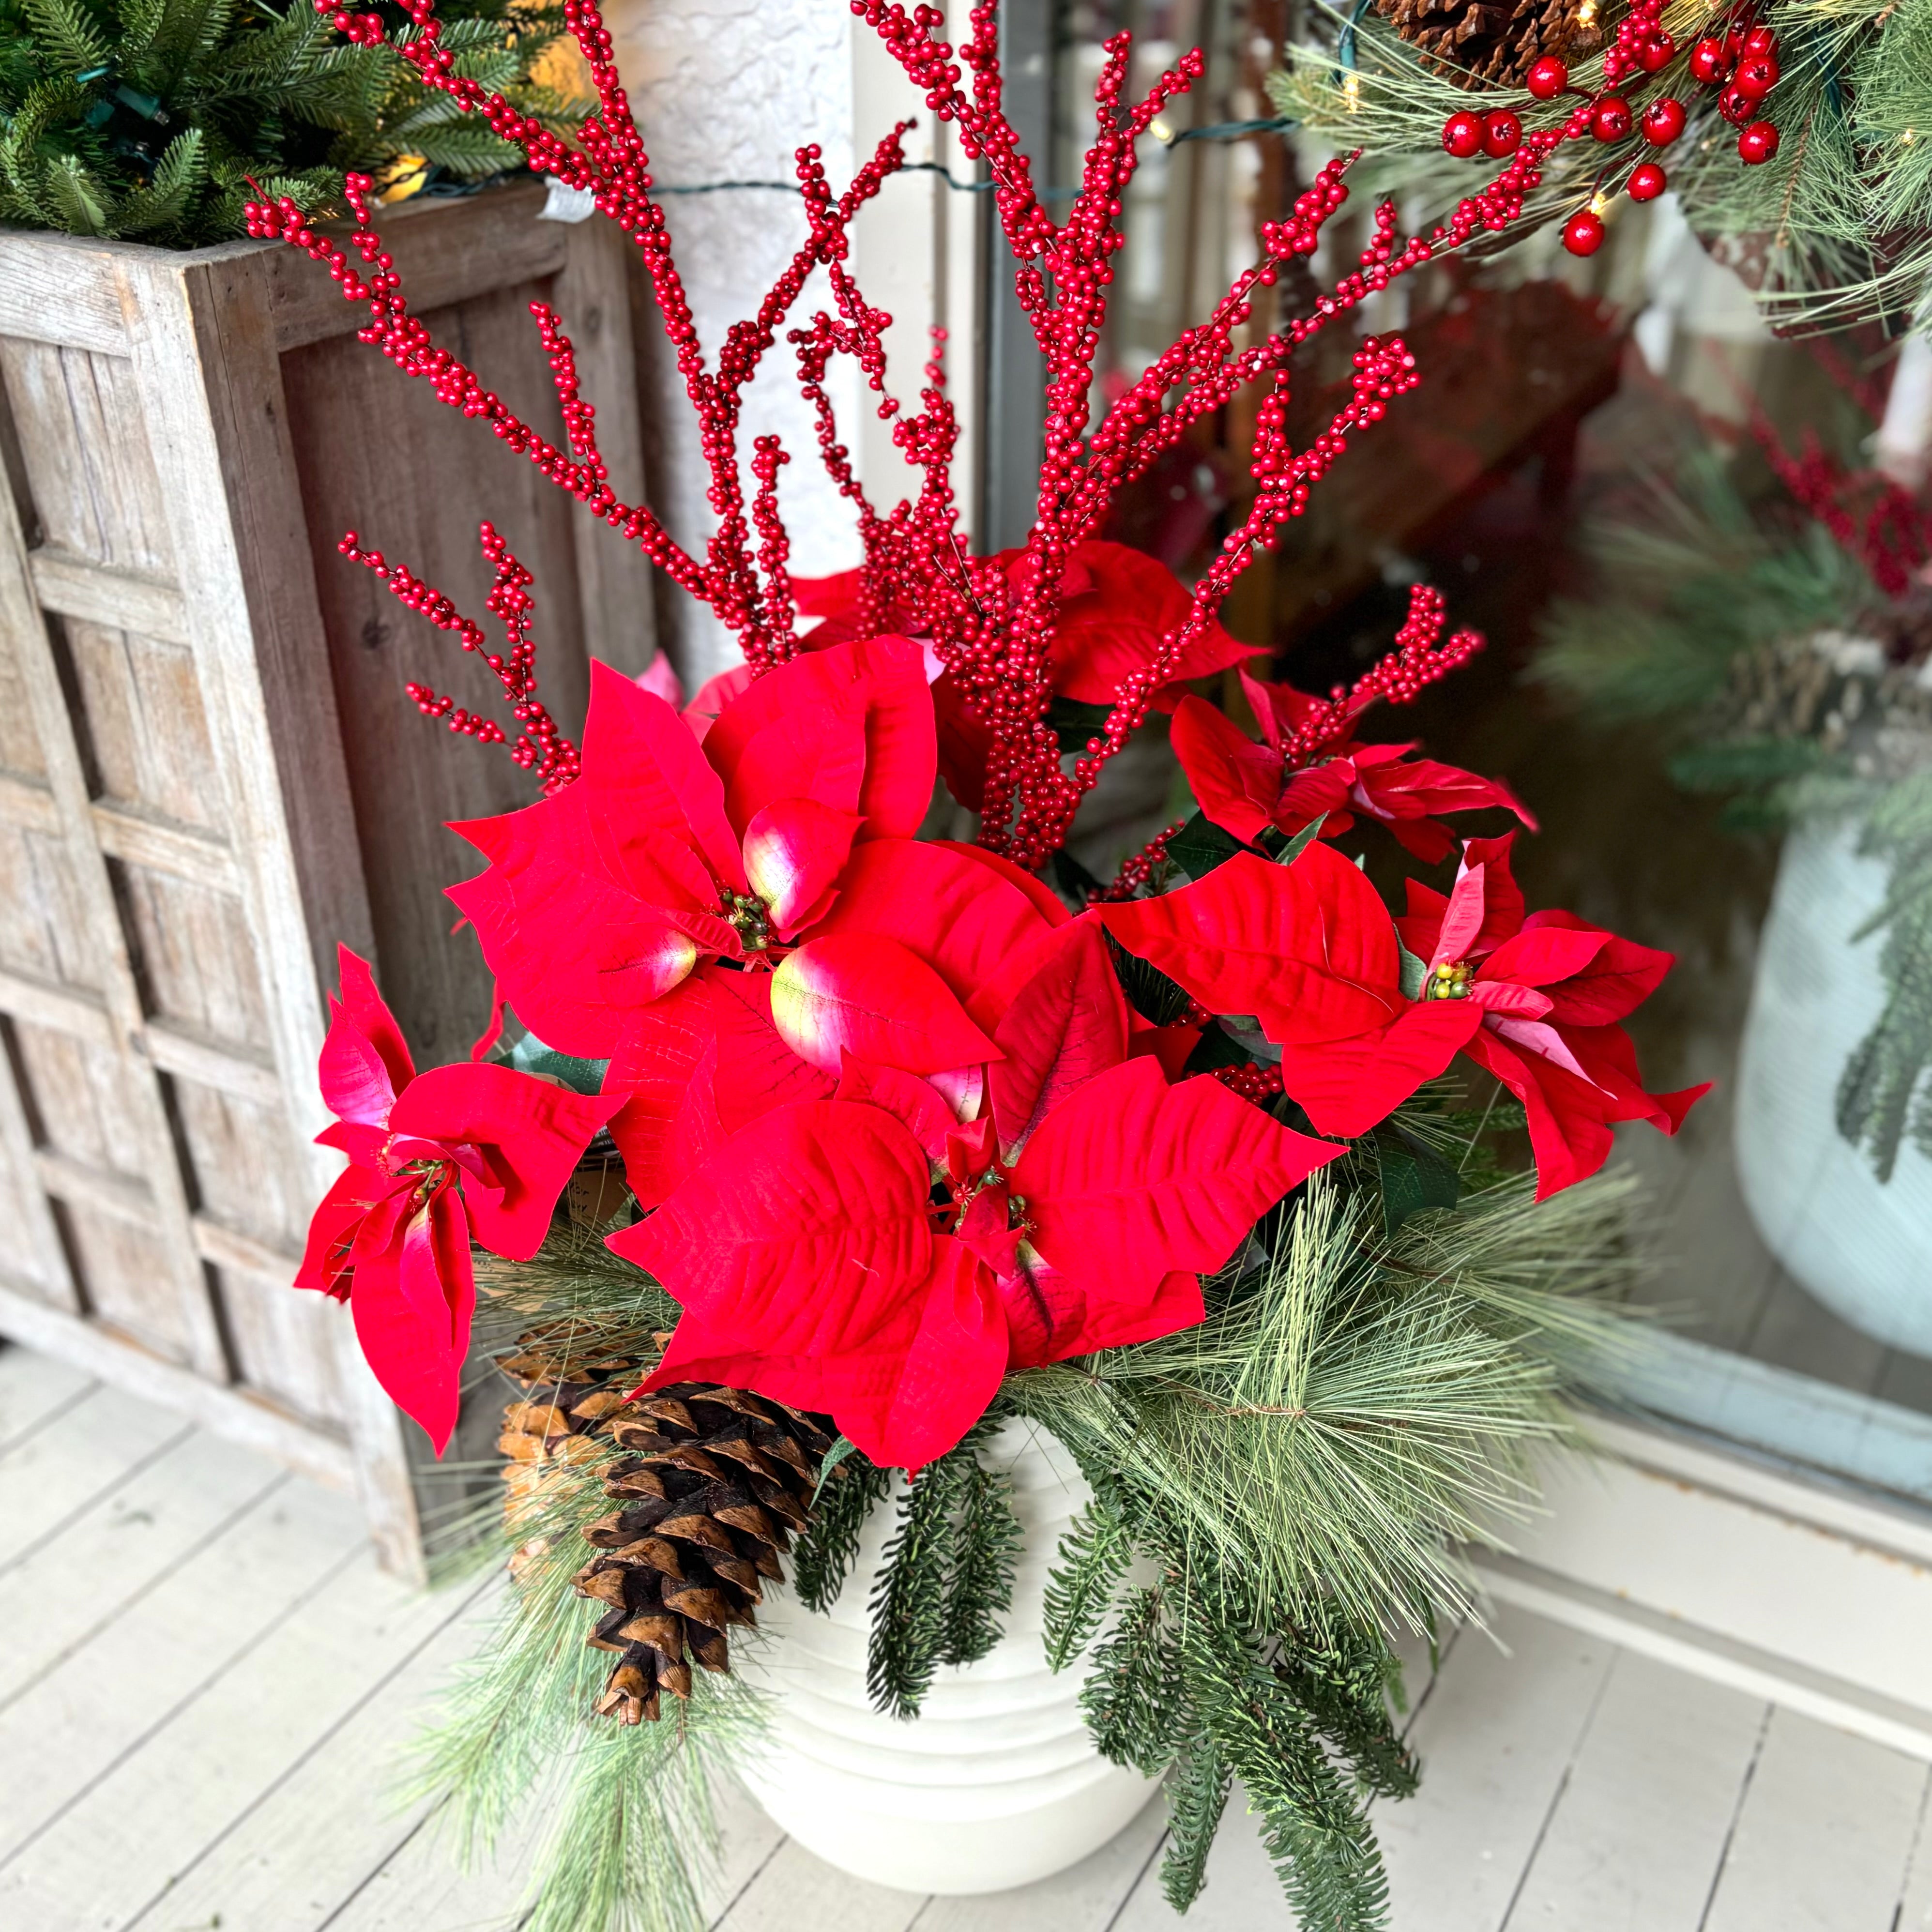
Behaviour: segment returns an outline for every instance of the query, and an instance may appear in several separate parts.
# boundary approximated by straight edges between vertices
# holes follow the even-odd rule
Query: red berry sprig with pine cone
[[[1447,117],[1441,136],[1444,152],[1457,159],[1498,158],[1516,153],[1526,140],[1543,143],[1545,154],[1564,141],[1587,137],[1611,149],[1637,136],[1653,150],[1667,150],[1683,136],[1690,115],[1679,94],[1660,91],[1637,110],[1625,90],[1640,77],[1660,74],[1678,58],[1678,44],[1661,24],[1665,0],[1634,0],[1602,57],[1600,86],[1594,90],[1573,85],[1570,66],[1553,53],[1536,58],[1522,81],[1534,99],[1550,103],[1571,94],[1582,103],[1558,128],[1526,135],[1519,116],[1509,109],[1460,109]],[[1689,80],[1716,94],[1717,113],[1739,129],[1736,148],[1742,164],[1760,166],[1778,152],[1780,131],[1762,110],[1780,76],[1778,36],[1769,26],[1756,20],[1748,4],[1733,8],[1696,40],[1684,64]],[[1602,184],[1616,170],[1607,164],[1588,203],[1570,216],[1562,233],[1565,249],[1580,257],[1594,254],[1604,238]],[[1624,191],[1639,202],[1654,199],[1669,187],[1667,172],[1658,160],[1647,157],[1636,162],[1623,182]]]

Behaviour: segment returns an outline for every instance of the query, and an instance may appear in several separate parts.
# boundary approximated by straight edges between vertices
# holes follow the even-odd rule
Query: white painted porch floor
[[[19,1348],[0,1351],[0,1927],[16,1932],[476,1932],[514,1925],[520,1884],[513,1848],[497,1872],[458,1875],[428,1816],[395,1809],[385,1789],[430,1691],[472,1640],[480,1586],[412,1595],[376,1572],[349,1503]],[[1932,1932],[1932,1833],[1924,1764],[1538,1619],[1504,1610],[1496,1625],[1510,1652],[1465,1633],[1420,1696],[1412,1732],[1426,1765],[1422,1795],[1379,1816],[1401,1932]],[[820,1864],[742,1802],[730,1809],[726,1863],[716,1892],[717,1932],[1160,1932],[1178,1925],[1155,1882],[1162,1823],[1158,1803],[1102,1852],[1057,1879],[1022,1892],[975,1899],[929,1899],[860,1886]],[[1224,1828],[1191,1932],[1286,1932],[1288,1917],[1239,1800]]]

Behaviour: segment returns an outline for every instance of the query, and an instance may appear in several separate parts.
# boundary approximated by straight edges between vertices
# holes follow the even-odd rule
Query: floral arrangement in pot
[[[1286,432],[1289,358],[1366,296],[1519,214],[1540,165],[1584,118],[1528,136],[1493,182],[1427,234],[1378,208],[1358,266],[1306,315],[1262,320],[1283,264],[1312,255],[1345,199],[1346,160],[1326,166],[1203,324],[1095,419],[1092,364],[1136,140],[1199,72],[1185,56],[1142,100],[1124,100],[1130,45],[1111,40],[1096,88],[1096,133],[1071,210],[1054,223],[1002,110],[993,6],[956,52],[933,8],[855,6],[988,173],[1016,278],[1048,370],[1038,518],[1018,550],[975,556],[959,527],[951,460],[959,436],[936,361],[914,412],[882,400],[917,493],[887,511],[871,503],[849,464],[824,384],[835,356],[853,357],[883,399],[886,319],[845,266],[850,224],[902,157],[895,129],[842,193],[800,152],[807,236],[785,274],[707,365],[685,301],[647,161],[594,7],[569,8],[600,110],[569,146],[466,77],[440,51],[434,0],[413,0],[403,58],[636,240],[711,465],[716,526],[701,557],[617,499],[601,461],[562,317],[536,306],[565,446],[515,414],[409,307],[352,179],[346,247],[278,200],[250,212],[327,266],[370,344],[567,490],[736,631],[746,661],[679,711],[669,680],[598,668],[580,751],[537,694],[529,576],[487,528],[507,647],[352,533],[343,551],[484,658],[503,684],[515,739],[424,685],[410,694],[452,730],[507,746],[543,795],[525,810],[456,828],[484,857],[453,896],[500,990],[500,1018],[470,1064],[417,1073],[364,965],[345,955],[322,1086],[349,1165],[316,1216],[302,1282],[346,1300],[378,1377],[441,1447],[454,1426],[479,1284],[525,1332],[502,1358],[516,1582],[486,1664],[466,1682],[429,1772],[488,1830],[548,1774],[562,1772],[562,1820],[533,1897],[536,1926],[700,1924],[708,1778],[728,1763],[806,1843],[856,1870],[928,1889],[1010,1885],[1074,1862],[1117,1830],[1169,1773],[1166,1886],[1184,1906],[1235,1778],[1304,1923],[1382,1923],[1385,1885],[1364,1808],[1415,1768],[1402,1746],[1394,1635],[1469,1610],[1457,1552],[1533,1493],[1529,1457],[1568,1437],[1568,1393],[1618,1331],[1620,1189],[1592,1179],[1627,1120],[1674,1130],[1696,1094],[1643,1089],[1622,1020],[1659,983],[1667,956],[1557,912],[1528,913],[1510,868],[1512,832],[1460,842],[1445,819],[1526,811],[1502,784],[1356,737],[1364,713],[1403,702],[1462,663],[1480,642],[1426,587],[1389,656],[1322,698],[1240,674],[1258,742],[1189,687],[1254,655],[1215,620],[1256,549],[1274,541],[1334,461],[1422,380],[1399,338],[1362,338],[1348,400],[1308,448]],[[1252,506],[1191,587],[1096,536],[1109,503],[1206,414],[1260,385]],[[820,456],[855,506],[865,562],[801,584],[792,574],[778,481],[789,454],[757,438],[743,473],[741,398],[816,271],[834,307],[785,338],[818,416]],[[1062,894],[1048,866],[1108,760],[1163,710],[1201,810],[1130,858],[1112,884]],[[1460,850],[1449,890],[1412,884],[1394,916],[1334,842],[1383,824],[1427,863]],[[1526,1126],[1535,1172],[1507,1174],[1491,1130]],[[978,818],[970,842],[931,836],[947,790]],[[1459,1058],[1498,1096],[1457,1105]],[[381,19],[349,14],[344,32],[369,44]]]

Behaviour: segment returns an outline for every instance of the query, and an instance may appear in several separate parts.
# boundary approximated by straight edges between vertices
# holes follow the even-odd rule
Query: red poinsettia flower
[[[1655,1096],[1642,1088],[1633,1046],[1619,1023],[1655,990],[1674,963],[1670,953],[1639,945],[1559,910],[1528,914],[1510,868],[1510,836],[1468,843],[1453,892],[1448,897],[1410,880],[1406,916],[1397,922],[1406,948],[1426,964],[1425,992],[1436,1002],[1468,1002],[1482,1019],[1462,1050],[1523,1102],[1538,1168],[1539,1199],[1598,1171],[1610,1154],[1615,1122],[1642,1120],[1672,1135],[1710,1084]]]
[[[471,1240],[512,1259],[530,1259],[543,1241],[557,1198],[586,1144],[618,1104],[613,1096],[585,1096],[497,1064],[465,1064],[434,1069],[419,1076],[392,1015],[376,989],[367,963],[344,947],[340,953],[340,988],[319,1065],[322,1096],[338,1120],[316,1138],[351,1160],[315,1213],[296,1283],[349,1301],[362,1351],[382,1388],[428,1432],[440,1455],[455,1426],[474,1299]]]
[[[567,790],[523,812],[457,827],[491,857],[489,870],[453,890],[518,1016],[550,1046],[613,1062],[606,1088],[631,1097],[611,1125],[640,1202],[654,1206],[708,1150],[772,1106],[830,1095],[845,1054],[943,1080],[998,1058],[988,1031],[1027,970],[1029,952],[1068,916],[1049,892],[1007,862],[970,848],[914,839],[936,776],[932,707],[916,644],[886,637],[848,643],[781,665],[724,704],[700,743],[663,700],[597,665],[580,777]]]
[[[1508,809],[1532,831],[1536,821],[1505,784],[1438,761],[1412,757],[1417,744],[1346,744],[1304,770],[1288,771],[1283,746],[1293,730],[1292,700],[1312,703],[1286,686],[1262,686],[1242,672],[1243,682],[1264,729],[1264,742],[1252,741],[1220,710],[1196,697],[1184,698],[1175,712],[1172,742],[1198,804],[1210,820],[1248,844],[1270,826],[1291,835],[1320,818],[1322,838],[1336,838],[1352,826],[1358,814],[1381,820],[1408,852],[1425,863],[1437,863],[1455,849],[1455,837],[1438,820],[1439,814],[1491,808]]]
[[[1642,1118],[1672,1132],[1702,1090],[1652,1097],[1636,1084],[1634,1053],[1616,1022],[1627,1016],[1668,971],[1671,958],[1557,913],[1524,919],[1522,900],[1508,868],[1511,836],[1469,843],[1453,898],[1412,884],[1407,966],[1396,923],[1358,868],[1318,843],[1286,866],[1241,854],[1186,889],[1154,898],[1095,908],[1092,916],[1216,1014],[1255,1018],[1268,1040],[1280,1046],[1282,1084],[1322,1132],[1364,1134],[1463,1050],[1526,1100],[1542,1197],[1598,1169],[1608,1154],[1611,1121]]]
[[[613,1250],[652,1272],[686,1310],[652,1385],[697,1377],[748,1389],[830,1414],[879,1463],[916,1468],[952,1447],[984,1411],[1006,1371],[1172,1333],[1203,1318],[1198,1274],[1225,1263],[1260,1215],[1341,1149],[1294,1134],[1205,1076],[1172,1086],[1153,1057],[1126,1058],[1126,1016],[1096,930],[1085,924],[1064,932],[1006,1008],[986,1112],[962,1125],[952,1097],[918,1076],[848,1058],[833,1098],[777,1107],[718,1148],[649,1218],[610,1238]]]

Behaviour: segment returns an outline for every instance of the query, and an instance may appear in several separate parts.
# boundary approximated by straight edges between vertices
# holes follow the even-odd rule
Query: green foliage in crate
[[[470,184],[520,165],[521,155],[422,85],[394,48],[350,46],[303,0],[0,0],[0,220],[74,233],[189,248],[240,236],[250,177],[270,195],[289,195],[307,211],[324,214],[339,207],[343,173],[353,169]],[[542,0],[451,0],[440,10],[459,73],[508,92],[523,110],[566,132],[583,111],[568,94],[532,78],[562,32],[562,7]]]

